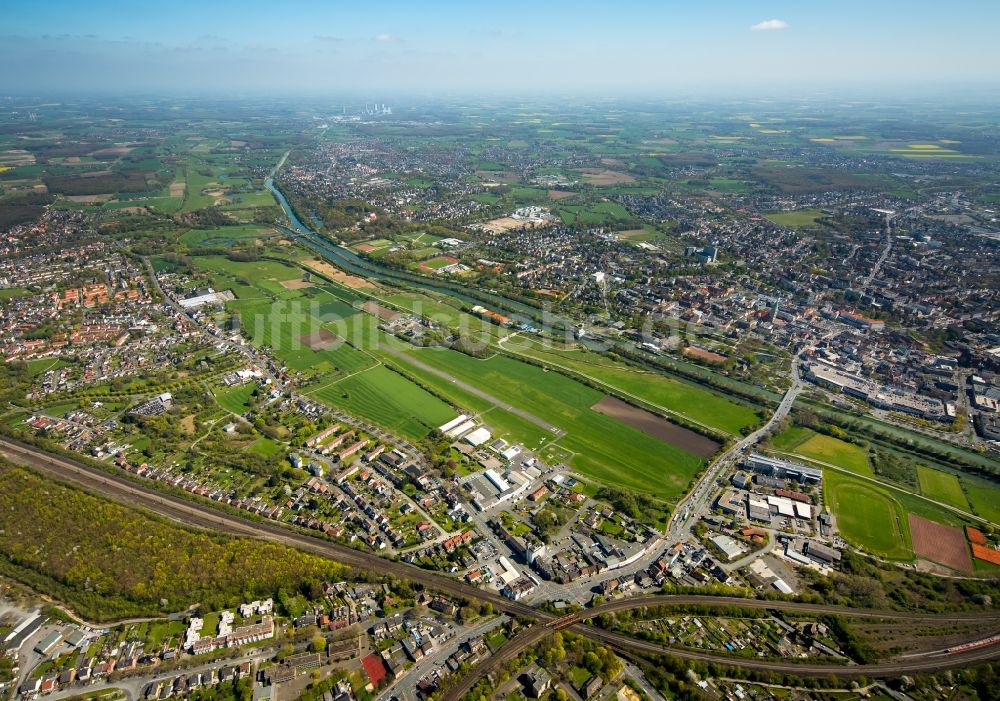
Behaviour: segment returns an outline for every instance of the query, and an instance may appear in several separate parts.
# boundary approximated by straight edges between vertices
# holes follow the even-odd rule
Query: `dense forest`
[[[69,604],[82,615],[95,621],[181,610],[196,603],[209,608],[232,606],[244,599],[277,594],[281,588],[299,588],[304,582],[343,578],[351,573],[347,567],[279,545],[248,539],[224,537],[192,530],[48,479],[30,471],[0,463],[0,571]]]

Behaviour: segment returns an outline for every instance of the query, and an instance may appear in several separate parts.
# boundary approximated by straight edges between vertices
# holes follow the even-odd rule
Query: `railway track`
[[[0,456],[132,506],[140,507],[183,524],[279,543],[331,559],[345,565],[408,579],[448,594],[491,602],[498,611],[539,621],[514,637],[499,651],[469,673],[441,701],[458,701],[454,694],[465,688],[465,694],[487,673],[536,644],[556,630],[569,629],[607,645],[624,654],[639,652],[669,655],[683,659],[735,666],[747,669],[812,676],[858,677],[863,675],[875,677],[925,671],[938,671],[1000,659],[1000,648],[995,644],[957,652],[933,653],[868,665],[819,664],[747,658],[667,647],[586,624],[589,619],[605,614],[645,607],[672,606],[714,606],[920,622],[955,623],[989,620],[1000,622],[1000,611],[930,614],[862,609],[817,604],[697,595],[655,595],[616,600],[573,614],[559,617],[434,572],[310,536],[270,522],[250,520],[136,483],[122,474],[101,471],[76,461],[6,437],[0,439]]]
[[[97,470],[65,457],[47,453],[38,448],[7,438],[0,438],[0,453],[13,462],[25,465],[44,473],[100,493],[128,505],[141,507],[182,524],[275,542],[319,555],[356,568],[401,577],[456,596],[489,601],[501,610],[512,615],[538,617],[540,613],[528,605],[512,601],[498,594],[476,588],[446,576],[298,532],[271,522],[250,520],[183,498],[167,494],[133,481],[125,476]]]

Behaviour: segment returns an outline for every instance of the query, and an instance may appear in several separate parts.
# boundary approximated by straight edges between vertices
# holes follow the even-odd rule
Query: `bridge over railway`
[[[274,522],[254,520],[220,510],[210,503],[164,493],[140,482],[121,471],[95,468],[75,459],[46,452],[40,448],[5,437],[0,439],[0,454],[7,459],[129,505],[146,509],[186,525],[277,542],[352,566],[410,580],[454,596],[491,602],[498,611],[535,621],[513,637],[499,651],[466,674],[445,696],[443,701],[457,701],[485,675],[558,630],[569,629],[608,646],[626,656],[637,652],[669,655],[683,659],[735,666],[758,671],[788,673],[801,676],[882,677],[908,673],[942,671],[1000,659],[1000,637],[974,642],[968,646],[865,665],[739,658],[719,653],[668,647],[588,624],[589,619],[621,611],[664,606],[693,606],[781,611],[822,615],[828,614],[917,623],[944,623],[993,622],[1000,634],[1000,611],[929,613],[887,611],[795,602],[700,595],[654,595],[614,600],[586,610],[559,617],[533,607],[472,586],[445,575],[355,549]]]

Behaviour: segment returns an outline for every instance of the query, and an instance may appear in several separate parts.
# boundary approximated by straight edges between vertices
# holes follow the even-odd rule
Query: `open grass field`
[[[1000,485],[979,478],[963,477],[963,482],[968,499],[976,513],[980,516],[1000,525]]]
[[[243,291],[233,290],[237,297],[244,298],[248,297],[292,299],[303,296],[300,291],[290,290],[281,284],[283,282],[302,279],[303,271],[290,265],[275,261],[267,260],[248,262],[233,261],[223,256],[211,255],[192,258],[193,265],[221,276],[221,282],[242,287]],[[227,289],[222,285],[218,285],[217,290]],[[251,288],[257,288],[256,293]]]
[[[793,427],[776,436],[772,442],[776,449],[836,465],[859,475],[873,477],[874,473],[868,459],[864,448],[842,440],[801,427]]]
[[[590,204],[578,205],[567,205],[561,204],[555,206],[555,211],[567,226],[591,226],[629,219],[631,216],[626,208],[617,202],[603,201]]]
[[[179,242],[192,247],[215,248],[228,248],[239,242],[264,238],[277,235],[276,231],[270,227],[252,224],[247,225],[231,226],[209,229],[193,229],[181,235]]]
[[[33,377],[44,373],[51,370],[55,370],[74,365],[71,361],[60,358],[40,358],[27,361],[28,371]]]
[[[758,424],[760,419],[753,408],[705,388],[664,374],[632,367],[589,351],[545,349],[535,344],[522,344],[518,338],[516,343],[510,342],[507,347],[541,361],[560,365],[603,382],[622,392],[634,395],[640,399],[678,412],[726,433],[737,434],[745,428]]]
[[[242,414],[247,411],[249,407],[248,402],[256,387],[252,382],[238,386],[216,390],[215,395],[217,403],[228,411],[237,414]]]
[[[464,333],[477,337],[499,337],[501,328],[481,318],[464,312],[449,303],[449,298],[428,294],[412,292],[383,295],[382,299],[392,304],[392,308],[428,318],[449,328],[460,328]]]
[[[849,542],[875,555],[896,560],[910,560],[913,556],[906,511],[887,491],[868,483],[834,471],[824,471],[824,489],[828,506],[834,514],[840,534]]]
[[[257,192],[235,193],[230,193],[225,196],[226,204],[222,205],[222,209],[229,210],[233,210],[257,207],[262,207],[275,205],[275,201],[273,195],[268,191],[264,190]]]
[[[383,336],[376,347],[369,347],[368,351],[381,358],[386,362],[400,369],[422,386],[430,388],[435,394],[446,398],[453,405],[461,407],[466,413],[475,413],[489,428],[495,437],[503,438],[511,442],[520,442],[529,447],[536,448],[552,440],[552,434],[533,423],[492,404],[487,400],[471,393],[449,381],[412,364],[407,363],[405,359],[381,350],[385,346],[390,345],[400,350],[407,350],[409,346],[394,338]]]
[[[2,288],[0,291],[0,301],[5,301],[19,297],[26,296],[31,294],[30,290],[22,288]]]
[[[184,171],[184,178],[186,185],[181,213],[193,212],[213,205],[217,198],[204,192],[218,185],[211,167],[193,157],[188,163]]]
[[[616,235],[621,239],[637,243],[658,241],[667,238],[667,234],[658,230],[651,226],[647,225],[640,229],[633,229],[616,232]]]
[[[375,346],[381,337],[374,317],[361,313],[349,304],[360,300],[355,293],[333,286],[291,289],[280,283],[301,278],[300,269],[274,261],[235,262],[220,256],[204,256],[195,259],[197,264],[244,283],[245,298],[229,302],[228,309],[239,313],[244,330],[255,346],[268,346],[291,369],[312,375],[312,380],[305,392],[319,401],[335,406],[415,440],[425,437],[431,430],[453,418],[456,412],[447,404],[404,377],[382,366],[378,357],[359,348]],[[219,395],[220,405],[241,414],[245,397],[236,391]],[[309,339],[322,336],[348,339],[349,343],[311,345]]]
[[[781,226],[792,229],[805,228],[810,228],[815,226],[818,219],[823,216],[822,210],[813,208],[782,212],[775,212],[765,215],[767,219]]]
[[[283,445],[267,437],[261,437],[246,448],[247,452],[257,455],[268,457],[277,454],[283,450]]]
[[[590,409],[603,398],[603,394],[563,375],[502,356],[481,360],[453,351],[429,349],[416,352],[420,360],[441,370],[458,379],[483,388],[501,400],[551,423],[567,433],[555,443],[568,457],[568,462],[584,476],[600,482],[642,491],[666,500],[677,499],[704,464],[701,458],[645,434],[617,420]]]
[[[378,366],[331,384],[319,383],[315,386],[306,388],[305,393],[320,401],[341,408],[414,440],[425,437],[430,431],[454,418],[457,414],[449,405],[411,382],[404,377],[382,366]]]
[[[957,476],[921,465],[917,467],[918,479],[921,493],[930,498],[966,511],[970,508]]]
[[[311,334],[319,332],[325,323],[320,318],[322,306],[301,304],[299,300],[267,301],[254,300],[238,301],[228,303],[228,309],[239,313],[244,330],[255,346],[268,346],[290,369],[318,373],[347,374],[369,367],[375,363],[371,357],[346,344],[322,350],[313,350],[307,341]]]

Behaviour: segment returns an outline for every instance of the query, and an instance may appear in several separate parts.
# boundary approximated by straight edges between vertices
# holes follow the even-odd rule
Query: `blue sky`
[[[995,0],[864,0],[805,0],[764,2],[755,0],[575,0],[408,1],[276,0],[271,2],[195,0],[2,0],[0,18],[0,92],[62,91],[323,93],[331,91],[433,93],[437,92],[631,94],[682,88],[696,91],[731,87],[762,95],[801,87],[886,86],[915,91],[923,86],[992,84],[1000,81],[999,3]]]

